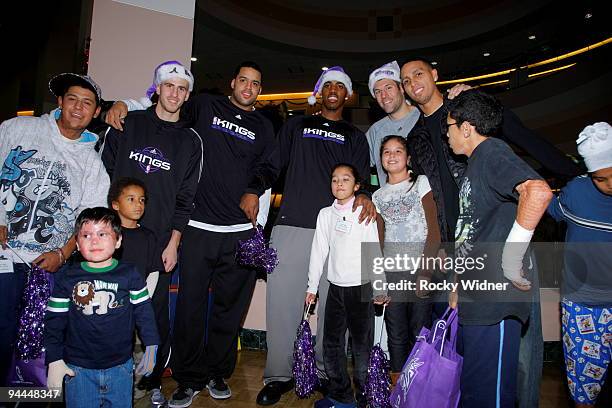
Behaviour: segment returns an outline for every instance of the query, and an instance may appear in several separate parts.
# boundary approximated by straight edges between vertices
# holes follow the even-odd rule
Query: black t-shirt
[[[279,153],[275,158],[281,162],[279,166],[287,171],[285,180],[282,203],[276,224],[315,229],[318,212],[333,203],[334,198],[331,192],[331,170],[337,163],[349,163],[356,167],[362,178],[369,178],[370,166],[369,147],[364,133],[344,120],[332,121],[318,115],[297,117],[286,122],[279,132]]]
[[[271,184],[279,173],[270,160],[275,147],[274,131],[271,122],[258,111],[245,111],[232,104],[227,97],[223,97],[201,94],[190,99],[183,110],[187,119],[191,121],[195,130],[202,136],[204,156],[202,173],[195,198],[195,206],[191,219],[203,223],[223,226],[249,223],[249,221],[239,206],[241,197],[245,192],[261,195]]]
[[[431,142],[434,149],[439,171],[440,179],[443,195],[445,212],[448,229],[448,231],[454,231],[459,213],[458,197],[459,191],[458,187],[452,175],[445,157],[442,144],[448,142],[444,140],[448,137],[442,133],[441,123],[445,120],[447,113],[446,109],[439,108],[438,110],[429,116],[424,117],[424,123],[431,138]]]
[[[460,211],[456,229],[456,256],[474,258],[485,255],[485,267],[482,271],[470,270],[458,275],[460,280],[487,280],[491,282],[510,283],[505,291],[472,292],[460,294],[460,315],[462,324],[477,325],[495,324],[512,315],[526,322],[529,311],[529,303],[515,300],[527,298],[524,292],[518,291],[503,275],[501,267],[501,255],[503,247],[517,214],[518,193],[514,188],[525,180],[542,179],[531,167],[517,156],[506,143],[498,139],[488,138],[477,146],[468,160],[468,165],[461,184],[459,195]],[[514,300],[511,302],[502,302],[502,297]],[[525,271],[529,263],[528,259],[524,259]],[[462,297],[474,300],[461,302]]]
[[[136,228],[128,228],[122,227],[122,242],[120,248],[116,250],[114,257],[123,262],[129,262],[135,264],[144,278],[150,273],[156,271],[163,272],[164,268],[161,258],[161,251],[164,249],[159,246],[154,233],[145,227],[140,226]]]

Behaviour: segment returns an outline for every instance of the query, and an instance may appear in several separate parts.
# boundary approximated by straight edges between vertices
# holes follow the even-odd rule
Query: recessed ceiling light
[[[590,19],[592,17],[592,13],[588,12],[585,14],[585,19]]]
[[[432,60],[431,65],[436,66],[438,64],[437,61],[433,61]]]
[[[197,58],[196,57],[192,57],[189,59],[193,62],[196,62],[197,60]]]
[[[536,36],[535,35],[531,35],[527,38],[530,40],[535,40],[536,38]]]
[[[485,57],[489,57],[491,54],[488,52],[484,52],[486,53],[483,53],[484,58]]]
[[[324,66],[321,68],[323,71],[327,71],[328,69],[328,67]]]

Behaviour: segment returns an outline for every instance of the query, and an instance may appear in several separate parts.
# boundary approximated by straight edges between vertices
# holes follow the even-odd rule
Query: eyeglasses
[[[448,131],[450,126],[455,125],[459,126],[458,122],[448,123],[447,124],[446,120],[443,120],[441,124],[443,134],[446,134]]]

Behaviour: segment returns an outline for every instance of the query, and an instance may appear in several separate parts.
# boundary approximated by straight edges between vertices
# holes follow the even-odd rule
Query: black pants
[[[172,273],[167,273],[163,271],[159,271],[159,277],[152,299],[153,306],[158,330],[161,342],[158,348],[155,367],[152,373],[149,377],[151,387],[157,388],[161,386],[161,379],[167,365],[170,354],[171,342],[171,334],[169,314],[169,287],[171,283]]]
[[[496,324],[487,326],[469,325],[462,325],[463,349],[463,366],[461,374],[461,407],[468,408],[488,408],[494,406],[504,408],[514,408],[517,397],[518,366],[522,324],[519,320],[512,318],[507,318]]]
[[[403,293],[388,292],[392,300],[386,308],[385,317],[385,323],[386,325],[391,368],[392,372],[400,372],[410,353],[416,341],[416,338],[424,326],[430,328],[432,323],[432,303],[431,299],[422,299],[415,296],[414,292],[403,291]],[[407,272],[394,272],[386,274],[387,282],[398,282],[403,279],[415,280],[415,276]]]
[[[230,378],[235,366],[237,355],[237,341],[240,324],[249,304],[256,282],[254,270],[237,265],[235,261],[237,241],[251,238],[252,230],[232,233],[218,233],[187,226],[183,234],[180,258],[179,283],[173,338],[172,359],[173,376],[180,385],[198,390],[203,389],[208,379],[214,377]],[[209,288],[212,289],[213,299],[210,309],[208,303]]]
[[[352,351],[354,360],[353,379],[355,385],[357,402],[360,407],[366,407],[364,388],[370,351],[373,345],[373,330],[374,312],[372,300],[372,288],[369,283],[364,285],[351,287],[341,287],[330,283],[325,311],[323,346],[323,355],[325,370],[330,380],[329,389],[329,397],[339,402],[352,404],[355,400],[347,367],[346,345],[345,334],[348,327],[351,338]]]

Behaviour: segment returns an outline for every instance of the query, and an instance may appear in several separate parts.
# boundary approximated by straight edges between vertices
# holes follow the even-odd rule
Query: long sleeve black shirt
[[[351,124],[343,120],[337,121],[328,120],[321,116],[301,116],[289,120],[279,131],[279,146],[277,158],[282,169],[286,169],[286,175],[281,208],[276,224],[315,229],[317,216],[321,209],[332,204],[334,198],[331,192],[331,170],[337,163],[351,163],[360,173],[361,178],[368,180],[370,171],[369,147],[364,133]]]

